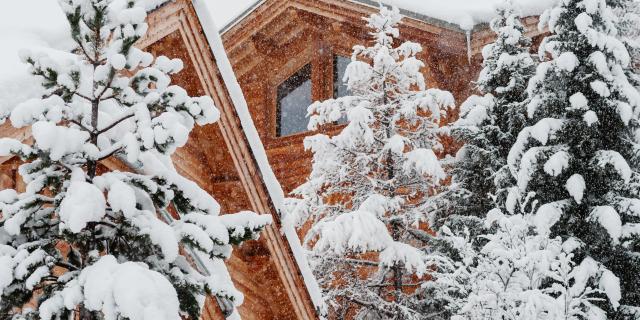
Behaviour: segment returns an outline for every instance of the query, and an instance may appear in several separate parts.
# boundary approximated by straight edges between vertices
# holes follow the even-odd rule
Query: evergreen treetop
[[[314,252],[311,261],[331,307],[338,318],[355,309],[358,318],[387,319],[420,319],[426,316],[421,308],[420,293],[428,267],[426,260],[426,239],[430,238],[424,225],[427,198],[445,176],[436,154],[442,148],[437,138],[440,116],[454,103],[451,93],[426,88],[421,68],[425,65],[415,57],[421,50],[420,45],[410,42],[395,45],[399,32],[397,26],[402,17],[397,8],[389,9],[382,7],[380,12],[366,19],[374,41],[369,47],[356,46],[344,80],[348,83],[351,96],[314,103],[309,109],[311,130],[322,124],[334,122],[346,114],[348,121],[346,127],[333,137],[321,134],[308,138],[304,144],[314,153],[311,176],[294,192],[302,199],[293,201],[291,216],[299,222],[312,221],[313,226],[306,237],[306,243]]]
[[[460,119],[448,127],[452,136],[464,144],[458,153],[450,171],[452,182],[443,192],[434,199],[435,207],[432,225],[436,227],[446,224],[455,230],[462,231],[463,227],[481,228],[483,217],[497,205],[501,207],[506,197],[504,188],[512,183],[512,179],[506,167],[507,155],[520,130],[526,123],[525,103],[527,82],[535,72],[536,64],[530,53],[531,39],[525,35],[525,29],[511,1],[507,1],[497,9],[497,17],[491,21],[490,27],[496,34],[496,40],[484,47],[482,54],[484,59],[483,68],[476,83],[483,96],[472,96],[460,106]]]
[[[546,38],[539,50],[551,59],[540,64],[534,78],[529,82],[527,113],[532,124],[521,131],[508,157],[509,168],[516,181],[507,198],[506,209],[510,212],[529,212],[535,214],[537,232],[579,243],[579,248],[573,253],[576,264],[591,259],[600,267],[616,275],[599,284],[606,302],[598,304],[608,313],[610,319],[628,319],[640,306],[638,291],[640,270],[638,256],[640,212],[636,205],[640,200],[638,185],[638,115],[640,111],[640,95],[630,74],[631,60],[626,45],[620,40],[619,17],[614,13],[630,3],[624,0],[563,0],[554,8],[547,11],[541,20],[541,25],[548,25],[552,35]]]

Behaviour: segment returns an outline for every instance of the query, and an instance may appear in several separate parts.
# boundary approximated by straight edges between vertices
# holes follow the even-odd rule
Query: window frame
[[[343,48],[311,46],[303,52],[283,66],[279,73],[275,75],[275,79],[267,88],[268,103],[267,114],[268,124],[267,143],[276,147],[283,146],[293,143],[300,143],[307,137],[321,132],[330,134],[336,133],[347,125],[345,124],[328,124],[315,131],[308,130],[283,136],[278,135],[278,129],[280,117],[279,103],[278,99],[280,86],[301,70],[307,65],[311,65],[311,87],[312,95],[311,102],[322,101],[334,98],[334,57],[339,56],[350,58],[351,54],[349,48]]]
[[[311,103],[315,102],[314,101],[313,96],[313,68],[312,63],[308,63],[303,66],[285,80],[280,83],[276,88],[276,99],[275,114],[276,118],[275,127],[275,137],[282,138],[299,134],[309,131],[310,130],[305,130],[287,134],[283,135],[281,132],[282,113],[281,110],[281,100],[285,97],[281,97],[281,90],[284,85],[293,78],[299,75],[299,74],[308,73],[308,81],[310,81],[311,87],[309,92],[310,96]],[[285,94],[287,95],[291,93],[301,86],[306,80],[301,83],[292,90],[288,87],[289,91]]]
[[[333,89],[333,98],[335,99],[339,98],[338,95],[338,89],[336,85],[337,81],[343,81],[343,79],[336,79],[337,76],[339,76],[339,72],[337,67],[338,63],[338,59],[342,57],[350,61],[351,61],[351,56],[334,53],[332,56],[332,81],[331,81]]]

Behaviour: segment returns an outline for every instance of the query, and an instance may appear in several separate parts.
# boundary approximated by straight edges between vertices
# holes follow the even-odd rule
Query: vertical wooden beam
[[[194,8],[189,0],[177,0],[156,11],[150,17],[150,31],[157,27],[152,23],[158,23],[157,30],[168,30],[167,26],[175,27],[181,34],[189,51],[190,57],[197,69],[205,93],[213,98],[221,113],[221,117],[218,124],[226,145],[229,151],[243,187],[250,201],[251,209],[259,213],[270,214],[275,218],[276,223],[265,230],[261,237],[262,241],[266,246],[270,255],[269,260],[274,265],[277,275],[285,289],[284,296],[289,300],[291,308],[290,312],[295,315],[295,319],[316,319],[314,308],[290,248],[288,244],[279,230],[278,213],[272,203],[246,136],[243,131],[228,90],[218,68],[212,52]],[[144,39],[140,42],[147,45],[154,42]]]

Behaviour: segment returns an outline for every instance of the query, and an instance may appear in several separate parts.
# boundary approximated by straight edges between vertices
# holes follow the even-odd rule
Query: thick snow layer
[[[321,235],[315,248],[320,251],[328,251],[338,254],[342,254],[349,251],[360,253],[371,251],[380,251],[389,247],[394,242],[387,229],[386,225],[376,217],[373,213],[366,211],[355,211],[342,214],[332,221],[319,223],[310,231]]]
[[[572,106],[572,108],[577,110],[586,109],[588,108],[588,101],[586,97],[580,92],[578,92],[570,97],[570,102]]]
[[[105,215],[106,205],[105,198],[101,191],[92,184],[84,181],[72,181],[68,189],[64,199],[60,205],[60,218],[68,229],[73,232],[78,233],[86,226],[88,222],[99,221]]]
[[[462,29],[467,30],[471,30],[476,24],[487,23],[495,16],[496,7],[503,3],[503,0],[450,0],[446,1],[440,0],[383,0],[384,3],[394,5],[409,11],[457,25]],[[523,16],[539,15],[546,9],[552,6],[557,0],[513,0],[516,8],[516,12]]]
[[[548,174],[555,177],[559,175],[568,167],[570,155],[566,151],[562,150],[552,155],[547,161],[544,165],[544,171]]]
[[[106,320],[117,320],[118,314],[132,320],[175,320],[180,319],[179,312],[179,304],[176,291],[171,284],[160,274],[147,268],[144,264],[129,262],[119,264],[113,256],[103,256],[94,264],[84,269],[80,275],[79,280],[85,296],[84,304],[90,310],[99,310],[103,312]]]
[[[13,259],[9,255],[4,255],[0,257],[0,290],[3,291],[10,285],[13,280]]]
[[[2,45],[0,52],[0,99],[0,113],[6,112],[7,109],[12,109],[14,105],[29,98],[39,96],[41,89],[27,73],[27,65],[21,62],[18,53],[22,48],[44,49],[42,48],[71,49],[72,44],[68,34],[69,26],[56,0],[21,0],[19,1],[1,1],[0,6],[0,41]]]
[[[619,302],[621,298],[620,279],[614,275],[610,270],[604,270],[599,283],[600,290],[602,290],[607,296],[615,309],[621,304]]]
[[[40,149],[48,151],[52,160],[58,160],[68,154],[83,151],[85,146],[85,142],[89,140],[89,133],[77,129],[54,125],[53,123],[41,121],[36,123],[32,127],[32,131],[33,137]]]
[[[586,190],[586,184],[584,178],[579,174],[574,174],[567,180],[566,184],[566,188],[570,194],[579,205],[583,199],[585,188]]]
[[[394,241],[384,250],[380,254],[380,261],[383,265],[390,266],[398,265],[400,263],[408,272],[415,273],[419,276],[421,276],[427,272],[427,265],[425,262],[425,257],[423,252],[419,249],[407,244],[400,242],[396,242]]]
[[[615,151],[609,150],[599,150],[593,160],[597,165],[604,169],[610,166],[615,170],[624,181],[625,183],[629,183],[632,175],[632,171],[629,165],[622,155]]]
[[[402,9],[409,11],[428,17],[444,21],[456,25],[465,30],[471,30],[475,25],[489,22],[495,15],[495,8],[503,2],[503,0],[451,0],[447,1],[437,0],[382,0],[383,3],[396,6]],[[231,2],[224,2],[220,1],[212,6],[211,15],[220,26],[225,26],[262,0],[238,0]],[[518,14],[524,16],[538,15],[555,3],[556,0],[514,0]],[[361,3],[365,1],[353,0],[352,1]],[[367,3],[375,3],[378,1],[367,1]]]
[[[414,170],[417,174],[430,176],[437,183],[446,178],[446,175],[440,164],[436,155],[431,149],[416,149],[405,154],[407,159],[404,165],[404,170],[408,172]]]
[[[613,207],[609,206],[598,206],[593,209],[590,216],[591,219],[597,222],[604,227],[611,238],[614,244],[617,244],[622,234],[622,222],[620,216],[617,211]]]
[[[561,217],[563,213],[564,208],[567,204],[564,202],[551,202],[543,205],[539,207],[533,219],[533,223],[537,229],[540,234],[544,234],[548,233],[551,228],[558,222]]]
[[[383,3],[394,5],[406,10],[417,13],[424,16],[444,21],[456,25],[465,30],[471,30],[476,24],[487,23],[495,16],[495,9],[503,0],[485,0],[481,1],[473,0],[455,0],[451,1],[431,0],[383,0]],[[256,7],[260,3],[265,0],[237,0],[224,2],[217,0],[215,4],[209,5],[209,12],[211,16],[218,25],[225,28],[252,8]],[[554,4],[556,0],[514,0],[519,14],[523,16],[539,15],[547,8]],[[156,2],[160,3],[168,0],[147,0],[152,3]],[[355,2],[362,2],[357,0],[351,0]]]
[[[215,1],[207,2],[207,6],[209,7],[209,12],[216,24],[223,28],[232,22],[239,17],[248,10],[263,0],[236,0],[232,1]]]

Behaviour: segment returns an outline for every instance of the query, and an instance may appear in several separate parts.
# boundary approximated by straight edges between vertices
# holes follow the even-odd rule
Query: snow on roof
[[[396,6],[403,10],[405,15],[415,19],[444,22],[462,30],[472,30],[475,26],[489,22],[495,15],[496,7],[506,0],[385,0],[381,0],[384,4]],[[266,0],[238,0],[234,2],[217,6],[217,10],[211,10],[220,26],[225,26],[220,30],[224,32],[241,20],[249,13]],[[546,9],[552,6],[558,0],[512,0],[522,16],[532,16],[539,15]],[[370,6],[378,6],[379,0],[347,0]]]
[[[226,26],[236,19],[244,17],[245,13],[249,12],[265,0],[243,0],[225,1],[207,0],[207,4],[209,7],[209,13],[218,26]],[[208,1],[217,2],[213,5]],[[222,31],[225,28],[221,28]]]
[[[33,78],[29,76],[26,65],[21,62],[18,55],[19,51],[24,48],[35,49],[63,49],[67,51],[72,48],[72,43],[68,33],[69,26],[56,0],[21,0],[19,1],[3,1],[0,5],[0,40],[2,44],[2,50],[0,50],[0,94],[0,111],[10,109],[14,105],[31,97],[38,96],[40,89]]]
[[[284,193],[270,165],[262,142],[249,112],[248,106],[224,48],[223,43],[211,13],[214,12],[205,0],[193,0],[194,6],[211,47],[219,69],[230,95],[241,122],[242,127],[254,156],[270,197],[279,212],[282,208],[284,197]],[[312,273],[295,230],[291,227],[285,227],[283,231],[286,238],[289,243],[312,301],[317,308],[322,308],[323,302],[320,288]]]
[[[26,74],[27,66],[19,61],[18,53],[22,48],[39,49],[47,48],[68,51],[73,45],[68,35],[68,25],[56,0],[22,0],[18,1],[1,1],[0,6],[0,40],[4,48],[0,52],[0,110],[5,110],[19,102],[31,97],[38,96],[39,92],[33,91],[39,86],[33,86],[33,79]],[[436,19],[467,31],[476,25],[488,22],[493,17],[495,6],[504,0],[381,0],[387,4],[396,5],[403,9],[407,15],[417,19]],[[223,31],[239,19],[243,18],[265,0],[244,0],[226,1],[204,0],[207,5],[207,12],[218,25],[226,26]],[[556,0],[513,0],[524,16],[540,14],[544,9],[550,7]],[[144,0],[148,9],[153,9],[170,0]],[[377,5],[377,0],[349,0],[371,6]]]
[[[497,7],[505,2],[504,0],[402,0],[381,0],[386,4],[397,6],[402,9],[428,17],[456,25],[464,30],[471,30],[477,25],[490,22],[495,16]],[[517,10],[521,16],[531,16],[540,15],[546,9],[554,5],[557,0],[512,0]],[[351,1],[362,2],[377,3],[377,1],[363,0],[353,0]]]

